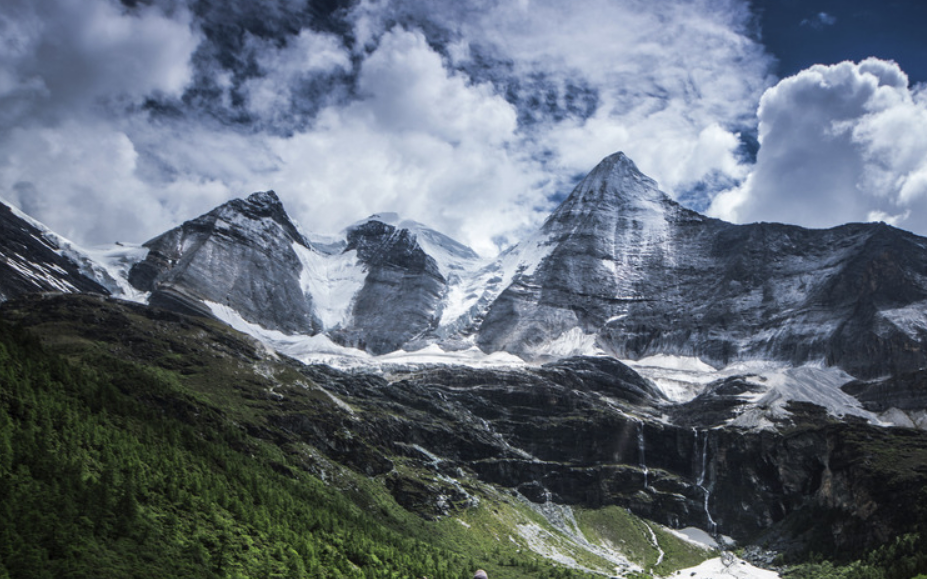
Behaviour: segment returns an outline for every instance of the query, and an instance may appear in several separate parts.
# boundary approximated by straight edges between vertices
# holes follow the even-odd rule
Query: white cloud
[[[0,121],[6,125],[22,120],[22,116],[49,114],[56,118],[74,115],[88,107],[110,100],[138,100],[154,92],[178,97],[191,79],[190,57],[200,39],[191,29],[189,13],[180,9],[170,18],[155,8],[142,8],[130,14],[117,2],[106,0],[7,0],[0,7],[0,110]]]
[[[608,154],[623,149],[671,195],[719,171],[732,180],[740,180],[746,172],[737,154],[739,142],[735,131],[754,122],[755,103],[768,84],[769,56],[746,34],[751,17],[747,4],[733,0],[667,1],[656,3],[607,0],[588,0],[581,8],[550,0],[534,0],[516,3],[487,0],[458,3],[424,3],[414,0],[396,0],[392,2],[363,2],[356,11],[371,38],[375,23],[391,19],[428,19],[446,28],[451,39],[450,60],[461,66],[473,47],[504,62],[518,82],[540,77],[559,93],[557,106],[563,109],[568,88],[578,86],[593,92],[597,102],[592,116],[540,119],[531,129],[528,145],[556,154],[550,165],[552,183],[561,181],[557,176],[586,171]],[[551,95],[535,95],[542,100]]]
[[[204,211],[230,194],[221,183],[202,180],[177,179],[171,184],[154,187],[140,179],[137,173],[139,156],[134,144],[126,133],[101,122],[67,121],[57,126],[12,130],[0,143],[0,189],[7,200],[44,222],[58,233],[84,243],[108,243],[116,240],[143,241],[148,237],[138,238],[141,233],[153,235],[176,225],[176,218],[191,208]]]
[[[271,141],[274,153],[280,160],[280,170],[271,179],[300,222],[310,229],[330,231],[380,211],[391,210],[426,223],[472,245],[478,251],[491,254],[497,249],[491,238],[519,230],[537,217],[522,206],[538,170],[533,163],[512,152],[517,146],[516,110],[488,85],[468,83],[465,77],[448,71],[420,33],[396,27],[381,38],[377,48],[362,65],[358,84],[363,98],[347,106],[331,106],[322,113],[311,131]]]
[[[737,221],[780,221],[812,227],[828,227],[851,221],[884,220],[923,234],[927,232],[924,216],[927,212],[927,100],[922,92],[912,91],[902,70],[894,63],[870,58],[860,63],[844,62],[833,66],[816,65],[771,87],[762,97],[758,113],[761,145],[753,172],[741,188],[719,196],[712,205],[713,215]]]
[[[11,131],[0,135],[0,194],[39,211],[36,216],[80,241],[113,238],[141,241],[234,196],[274,187],[296,219],[312,230],[333,231],[377,211],[391,210],[438,228],[488,254],[542,220],[550,210],[549,196],[568,193],[566,182],[616,150],[624,150],[669,192],[683,191],[709,176],[737,180],[745,174],[735,131],[751,124],[756,101],[768,83],[769,56],[748,35],[750,11],[740,0],[666,0],[657,4],[632,0],[591,0],[581,9],[552,0],[439,2],[368,0],[356,4],[352,18],[354,43],[314,29],[245,36],[237,54],[223,54],[235,42],[216,41],[192,29],[190,12],[126,11],[114,0],[12,0],[20,4],[15,19],[1,9],[20,36],[11,36],[0,54],[0,95]],[[202,37],[207,44],[198,54],[197,75],[211,75],[220,113],[171,100],[180,110],[178,118],[147,114],[129,106],[156,92],[177,96],[191,79],[190,56]],[[325,75],[350,77],[334,96],[326,94]],[[259,119],[252,124],[223,126],[214,119],[239,116]],[[53,62],[56,53],[82,74],[77,81]],[[573,93],[588,99],[580,113],[568,110]],[[541,100],[531,122],[521,122],[534,96]],[[222,69],[219,56],[234,58],[237,67]],[[36,160],[15,154],[18,148],[35,151]],[[241,2],[235,9],[251,15],[257,9]],[[98,205],[101,209],[89,219],[77,218]],[[550,93],[532,94],[535,80]],[[513,99],[504,98],[505,90],[522,91]],[[481,69],[477,59],[485,57],[491,70]]]
[[[349,53],[338,38],[331,34],[320,33],[304,28],[298,35],[290,39],[285,46],[278,48],[273,40],[264,40],[254,37],[248,37],[249,50],[257,53],[257,62],[261,70],[261,75],[247,80],[244,84],[243,91],[248,97],[248,110],[259,117],[279,122],[291,109],[291,99],[299,98],[298,89],[299,82],[318,74],[338,71],[349,72],[352,66]]]

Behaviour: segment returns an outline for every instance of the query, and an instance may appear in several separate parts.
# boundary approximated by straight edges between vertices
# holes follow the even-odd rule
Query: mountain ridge
[[[50,345],[91,365],[109,357],[148,367],[171,388],[180,385],[227,413],[235,431],[278,445],[290,463],[324,478],[344,467],[364,478],[402,507],[429,521],[474,512],[476,495],[522,505],[554,527],[585,509],[625,509],[673,529],[693,524],[720,542],[720,533],[796,555],[818,549],[841,556],[884,544],[899,533],[916,532],[927,443],[917,428],[926,426],[927,239],[881,224],[849,224],[823,231],[769,223],[734,225],[700,215],[669,199],[621,153],[596,167],[536,232],[480,269],[454,241],[390,215],[372,216],[347,228],[342,239],[313,239],[290,220],[276,193],[264,192],[228,202],[137,247],[119,251],[120,266],[90,267],[94,259],[11,213],[0,232],[0,249],[7,264],[23,232],[42,249],[29,275],[13,267],[3,281],[24,297],[3,302],[0,318],[36,331]],[[358,353],[353,366],[339,370],[312,357],[319,352]],[[141,394],[140,403],[161,405],[195,425],[197,418],[184,401],[148,400]],[[131,295],[118,283],[76,286],[85,276],[113,275],[135,286]],[[54,272],[70,283],[49,294],[35,271]],[[473,265],[452,271],[430,242]],[[533,535],[518,525],[518,549],[532,549]],[[254,341],[204,317],[216,317],[265,341]],[[56,258],[71,264],[55,270]]]
[[[859,379],[882,378],[927,367],[927,258],[927,240],[884,224],[849,224],[821,231],[773,223],[735,225],[701,215],[674,202],[623,153],[612,154],[597,165],[532,235],[481,267],[471,250],[444,235],[393,214],[375,214],[345,229],[343,239],[313,240],[291,221],[275,192],[261,192],[222,205],[143,244],[149,252],[129,270],[128,280],[152,304],[210,316],[217,305],[235,310],[247,322],[290,335],[324,335],[335,343],[375,355],[436,345],[449,352],[477,347],[486,353],[505,352],[536,363],[589,352],[633,360],[655,355],[694,356],[718,368],[740,361],[761,360],[838,366]]]

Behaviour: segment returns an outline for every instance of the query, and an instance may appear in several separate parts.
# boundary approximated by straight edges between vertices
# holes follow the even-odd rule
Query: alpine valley
[[[390,214],[373,215],[333,237],[303,232],[271,190],[229,202],[143,243],[87,251],[14,209],[0,205],[0,505],[0,577],[89,576],[469,577],[481,566],[493,577],[676,576],[904,578],[927,570],[927,239],[881,223],[849,224],[822,231],[771,223],[736,225],[703,216],[671,200],[621,152],[597,165],[534,234],[490,261],[428,226]]]

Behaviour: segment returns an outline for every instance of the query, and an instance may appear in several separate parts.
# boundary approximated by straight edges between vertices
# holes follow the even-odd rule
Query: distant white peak
[[[437,262],[440,271],[447,280],[453,275],[463,272],[473,271],[484,263],[480,256],[469,247],[438,231],[414,220],[404,219],[396,212],[382,212],[374,214],[363,220],[359,221],[348,227],[345,231],[358,227],[369,222],[380,222],[394,227],[398,229],[405,229],[412,233],[423,250]]]

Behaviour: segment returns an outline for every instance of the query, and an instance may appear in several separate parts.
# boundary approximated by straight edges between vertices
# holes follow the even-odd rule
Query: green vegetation
[[[112,358],[95,360],[93,367],[77,367],[47,352],[33,339],[3,324],[0,361],[0,576],[21,577],[121,576],[126,577],[395,577],[399,574],[442,578],[466,576],[468,560],[432,546],[387,516],[379,521],[313,477],[300,475],[273,462],[275,454],[205,407],[196,407],[206,416],[196,425],[181,422],[150,401],[172,398],[192,404],[176,391],[174,382],[158,372]]]
[[[695,566],[714,555],[711,551],[699,547],[676,536],[657,525],[647,523],[620,507],[612,506],[601,509],[593,510],[582,510],[577,513],[577,521],[584,535],[592,541],[600,544],[609,546],[623,553],[633,562],[659,575],[668,575],[677,570]],[[659,553],[653,545],[654,535],[664,554],[662,561],[657,565]]]
[[[219,361],[228,375],[217,375],[201,355],[189,354],[180,368],[178,357],[158,356],[158,367],[127,357],[116,342],[89,341],[48,327],[38,330],[61,356],[27,332],[0,321],[0,578],[85,577],[232,577],[469,578],[476,567],[485,567],[495,577],[579,578],[583,575],[492,537],[491,529],[474,526],[472,531],[454,518],[429,523],[398,506],[381,482],[339,466],[305,444],[285,440],[282,446],[250,434],[244,424],[261,423],[265,401],[254,394],[268,387],[253,374],[244,373],[231,359]],[[299,383],[304,378],[294,373],[279,381],[305,397],[304,404],[318,402],[320,394]],[[326,466],[327,483],[306,471],[318,463]],[[483,506],[466,511],[476,519],[490,515],[495,507]],[[145,346],[154,350],[162,336],[142,327],[152,341]],[[224,380],[233,390],[223,393],[218,385]],[[177,349],[179,336],[173,336],[171,347]]]
[[[859,560],[840,566],[828,561],[813,561],[792,567],[782,575],[789,579],[916,579],[927,578],[927,535],[922,531],[899,536],[887,544],[872,551]]]

